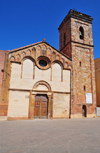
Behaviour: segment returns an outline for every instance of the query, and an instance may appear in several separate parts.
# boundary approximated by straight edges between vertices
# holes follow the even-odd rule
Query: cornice
[[[77,19],[83,21],[84,22],[88,22],[86,23],[92,24],[92,20],[93,20],[91,17],[91,16],[84,14],[80,12],[74,11],[76,10],[70,10],[68,13],[68,14],[64,19],[60,25],[58,29],[59,30],[63,27],[64,23],[70,19],[71,18]]]
[[[84,44],[86,43],[82,43],[75,41],[71,40],[59,51],[61,51],[70,43],[80,44],[81,45],[90,47],[94,47],[94,45]]]

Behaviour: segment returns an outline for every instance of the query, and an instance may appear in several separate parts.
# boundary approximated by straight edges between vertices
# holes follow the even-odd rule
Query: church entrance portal
[[[35,97],[35,107],[34,114],[34,118],[47,118],[48,114],[48,99],[47,95],[37,94]]]

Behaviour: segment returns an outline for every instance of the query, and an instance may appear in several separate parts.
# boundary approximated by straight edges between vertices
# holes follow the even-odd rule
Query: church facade
[[[10,51],[0,51],[0,62],[1,60],[0,69],[0,113],[1,119],[6,119],[10,120],[15,119],[24,119],[47,118],[73,118],[92,117],[96,117],[96,102],[95,79],[94,63],[93,50],[92,25],[92,20],[91,16],[72,10],[70,10],[68,14],[65,18],[60,25],[58,29],[59,31],[60,49],[59,51],[46,42],[45,39],[41,42],[33,44]]]

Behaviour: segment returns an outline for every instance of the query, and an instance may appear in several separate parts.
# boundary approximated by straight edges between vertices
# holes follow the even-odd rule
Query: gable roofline
[[[46,44],[55,50],[59,53],[61,54],[70,60],[73,60],[71,58],[66,55],[62,53],[58,50],[52,46],[48,43],[44,41],[42,41],[28,45],[26,45],[26,46],[15,49],[11,50],[9,53],[9,54],[20,50],[25,49],[29,47],[30,47],[41,44],[42,43]]]
[[[19,50],[25,49],[32,46],[37,45],[43,42],[44,41],[42,41],[28,45],[18,48],[11,50],[10,53],[15,52]]]

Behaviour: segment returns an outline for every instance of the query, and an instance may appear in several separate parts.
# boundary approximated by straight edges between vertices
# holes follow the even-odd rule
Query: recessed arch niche
[[[62,63],[58,61],[54,61],[52,64],[52,81],[62,81],[62,76],[63,64]]]
[[[35,62],[31,57],[25,57],[22,61],[22,78],[29,79],[27,78],[33,79],[34,78],[34,74]]]

